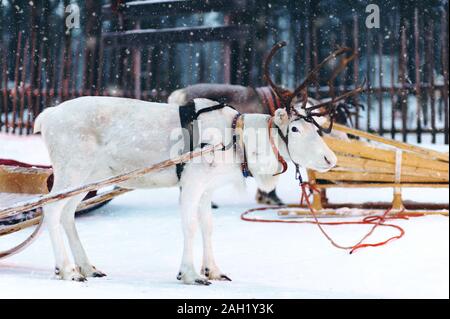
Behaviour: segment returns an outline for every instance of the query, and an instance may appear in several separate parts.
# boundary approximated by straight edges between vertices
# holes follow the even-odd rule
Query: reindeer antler
[[[341,47],[332,53],[327,57],[312,70],[310,71],[305,79],[297,88],[292,95],[295,97],[296,96],[300,94],[310,83],[314,77],[315,77],[322,67],[332,59],[334,59],[343,54],[347,52],[352,51],[350,48],[345,47]]]
[[[334,117],[338,106],[337,102],[345,100],[357,94],[361,93],[364,89],[365,81],[354,89],[335,98],[334,82],[337,77],[358,54],[348,47],[341,47],[334,51],[308,73],[304,81],[292,92],[286,89],[280,87],[275,84],[270,77],[269,66],[276,52],[287,45],[286,41],[282,41],[273,46],[264,63],[264,78],[281,101],[289,114],[293,113],[303,118],[318,127],[319,131],[325,133],[330,133],[332,128]],[[331,77],[327,82],[330,89],[330,100],[314,105],[310,107],[306,107],[308,102],[308,97],[307,88],[311,81],[317,77],[317,72],[332,59],[349,52],[354,52],[348,57],[344,57],[336,68],[333,69]],[[291,109],[291,103],[293,99],[301,94],[302,106],[306,113],[306,116],[302,115],[294,108]],[[330,116],[330,126],[326,128],[321,127],[313,117]],[[344,106],[345,112],[350,112],[346,103]],[[322,108],[322,111],[314,112],[314,111]]]
[[[337,97],[333,97],[328,101],[323,102],[312,106],[307,108],[304,108],[306,112],[306,117],[310,118],[312,123],[317,127],[321,133],[329,134],[331,131],[333,126],[334,118],[336,115],[338,106],[344,109],[345,114],[350,115],[349,105],[344,103],[336,103],[340,101],[344,101],[350,97],[360,93],[364,90],[365,80],[362,84],[354,89],[343,94]],[[329,120],[330,124],[328,128],[324,128],[319,125],[314,119],[314,117],[321,117],[323,116],[329,116]],[[318,109],[322,109],[322,111],[318,112],[313,111]],[[331,86],[330,89],[331,92]]]
[[[288,90],[276,85],[273,81],[270,76],[270,72],[269,67],[271,63],[272,59],[276,52],[287,45],[286,41],[282,41],[274,45],[266,58],[264,62],[263,68],[264,72],[264,79],[269,85],[281,101],[283,105],[287,108],[288,114],[290,110],[290,103],[292,99],[291,96],[292,92]]]

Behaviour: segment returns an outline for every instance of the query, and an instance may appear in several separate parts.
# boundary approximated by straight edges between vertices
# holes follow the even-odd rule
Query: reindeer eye
[[[294,126],[291,128],[292,132],[299,132],[299,131],[297,127]]]

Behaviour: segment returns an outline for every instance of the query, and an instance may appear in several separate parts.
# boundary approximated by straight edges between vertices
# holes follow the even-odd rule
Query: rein
[[[360,224],[368,224],[373,225],[369,232],[360,239],[356,244],[349,246],[343,246],[335,242],[328,233],[324,230],[322,226],[328,224],[319,221],[315,210],[312,206],[309,197],[315,192],[320,192],[317,188],[309,183],[302,182],[300,185],[302,192],[300,203],[301,206],[304,199],[314,219],[315,223],[323,234],[331,244],[337,248],[345,250],[350,250],[350,255],[359,248],[382,246],[393,240],[402,238],[405,232],[400,226],[389,224],[385,224],[384,222],[389,219],[407,219],[405,215],[401,215],[404,211],[404,209],[397,213],[397,216],[391,217],[386,216],[392,211],[392,207],[386,210],[381,216],[377,215],[366,216],[362,221],[348,222],[339,222],[327,223],[330,225]],[[392,227],[400,231],[399,235],[393,236],[382,242],[364,244],[363,242],[372,235],[375,229],[380,226]]]
[[[310,199],[310,196],[319,191],[315,186],[307,182],[303,182],[298,166],[296,166],[296,177],[299,181],[299,185],[301,189],[300,205],[289,205],[279,206],[276,208],[284,208],[303,207],[303,202],[305,202],[314,220],[313,221],[309,220],[291,220],[269,219],[249,218],[248,215],[256,211],[263,211],[275,209],[273,206],[268,206],[250,209],[241,214],[241,220],[251,222],[276,223],[315,224],[327,240],[336,248],[344,250],[349,250],[351,254],[359,249],[369,247],[376,247],[384,245],[394,240],[402,238],[404,236],[405,232],[403,228],[397,225],[386,223],[387,220],[395,220],[399,219],[406,220],[410,217],[417,217],[421,215],[409,215],[404,213],[404,208],[391,217],[387,215],[392,212],[392,207],[388,209],[381,215],[370,215],[365,217],[359,221],[331,222],[323,222],[319,221],[316,210],[312,206]],[[346,246],[338,244],[325,230],[322,226],[337,226],[339,225],[373,225],[369,232],[367,232],[355,245]],[[372,235],[376,229],[381,226],[382,227],[389,227],[398,230],[398,235],[392,236],[387,239],[386,240],[374,243],[364,243],[364,241]]]
[[[288,166],[287,162],[284,160],[275,144],[275,142],[272,133],[273,121],[273,117],[270,117],[268,123],[268,129],[269,139],[271,146],[272,149],[278,161],[282,166],[282,171],[275,174],[272,176],[276,176],[282,174],[287,170]],[[276,126],[281,137],[287,148],[288,148],[288,143],[287,136],[282,135],[281,129],[277,126]]]
[[[402,212],[399,212],[391,216],[386,216],[392,211],[390,209],[380,216],[378,215],[372,215],[364,217],[362,220],[358,221],[328,222],[323,222],[319,221],[315,211],[310,209],[314,220],[291,220],[269,219],[263,219],[256,217],[248,217],[251,213],[265,211],[275,209],[272,205],[250,209],[244,212],[240,216],[241,220],[249,222],[272,223],[301,224],[314,224],[318,226],[322,233],[334,247],[344,250],[350,250],[350,254],[361,248],[382,246],[394,240],[402,238],[405,233],[404,229],[400,226],[384,222],[387,220],[407,220],[411,217],[420,217],[420,215],[409,215]],[[343,246],[336,243],[325,231],[322,226],[341,226],[343,225],[373,225],[372,229],[356,244],[351,246]],[[372,235],[375,230],[378,226],[394,228],[394,229],[398,230],[398,234],[380,242],[372,243],[364,243],[365,240]],[[282,206],[278,206],[275,208],[286,208],[303,207],[300,205],[286,205]]]

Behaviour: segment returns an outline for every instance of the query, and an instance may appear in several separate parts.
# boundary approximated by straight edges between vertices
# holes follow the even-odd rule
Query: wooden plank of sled
[[[42,194],[48,193],[47,180],[52,173],[52,170],[48,169],[30,168],[17,167],[13,166],[0,165],[0,192],[15,193]]]
[[[334,152],[354,155],[360,157],[382,161],[395,164],[396,160],[396,153],[392,150],[375,147],[364,142],[355,140],[347,141],[328,137],[324,137],[324,139],[327,144]],[[409,166],[419,167],[427,169],[438,170],[445,172],[449,172],[449,164],[442,161],[432,160],[421,155],[408,152],[403,152],[402,157],[402,164]]]
[[[450,184],[443,182],[445,183],[373,183],[355,182],[351,183],[349,182],[345,183],[343,182],[339,183],[327,184],[322,184],[320,182],[313,185],[321,189],[336,188],[448,188]]]
[[[287,218],[296,216],[301,217],[308,218],[313,217],[309,209],[308,208],[300,209],[280,210],[278,213],[279,216]],[[410,216],[435,215],[449,216],[449,210],[407,210],[401,213],[406,214]],[[344,212],[339,212],[333,209],[322,209],[316,213],[316,217],[359,217],[353,215],[349,213],[347,214]],[[358,215],[360,216],[375,215],[379,215],[383,214],[386,210],[374,209],[365,209],[365,213]],[[390,215],[395,215],[395,211],[394,213]]]
[[[388,202],[379,201],[377,202],[364,202],[360,203],[342,202],[337,203],[328,201],[323,205],[323,209],[336,209],[334,210],[345,208],[373,209],[381,209],[385,210],[392,207],[392,201]],[[407,200],[402,202],[405,210],[412,211],[420,210],[425,211],[449,211],[449,203],[440,203],[418,202]],[[302,205],[301,208],[306,208],[306,205]],[[295,204],[294,208],[298,208],[299,206]]]
[[[315,172],[316,179],[321,179],[333,181],[348,181],[371,182],[387,182],[394,183],[396,178],[394,174],[375,173],[365,172],[341,171],[333,171],[323,172],[325,173]],[[441,179],[429,177],[415,176],[406,176],[402,175],[401,182],[409,183],[431,183],[440,182],[444,183],[448,181],[448,179]]]
[[[277,215],[283,217],[297,216],[308,217],[314,217],[309,209],[305,207],[306,208],[290,209],[282,209],[278,210]],[[320,209],[322,210],[317,211],[316,216],[319,217],[342,217],[345,215],[343,214],[339,214],[334,210],[324,209]]]
[[[332,170],[351,170],[395,174],[395,164],[376,160],[362,158],[337,154],[338,162],[338,166]],[[401,170],[402,176],[407,175],[414,176],[431,177],[441,179],[448,181],[449,174],[442,171],[436,170],[426,169],[418,167],[402,165]]]
[[[396,163],[396,154],[393,150],[376,147],[365,142],[353,140],[350,141],[340,140],[328,137],[323,138],[334,152],[354,155],[360,157],[393,163]],[[434,160],[427,158],[422,155],[408,152],[403,152],[402,157],[402,164],[404,165],[436,170],[447,172],[449,171],[449,165],[445,162]]]
[[[373,134],[363,131],[355,129],[342,125],[338,124],[334,124],[333,129],[350,134],[385,144],[399,148],[403,150],[414,152],[433,158],[449,163],[449,154],[428,149],[421,147],[398,141],[390,139],[385,138],[381,136]]]

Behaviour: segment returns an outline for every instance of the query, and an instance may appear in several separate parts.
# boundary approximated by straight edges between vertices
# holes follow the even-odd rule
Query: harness
[[[189,101],[188,103],[179,107],[179,115],[181,127],[183,128],[183,132],[182,130],[184,144],[183,153],[189,152],[194,149],[194,140],[196,145],[198,143],[198,128],[197,126],[194,133],[194,121],[197,119],[198,115],[195,109],[195,105],[194,101]],[[176,165],[176,173],[179,180],[181,179],[181,175],[184,168],[185,163],[180,163]],[[189,144],[187,145],[186,141],[189,141]]]
[[[248,164],[246,152],[243,142],[242,134],[244,126],[244,116],[239,113],[233,118],[232,125],[233,135],[232,140],[233,146],[235,153],[239,155],[241,164],[241,170],[244,178],[250,177],[248,176],[253,176],[248,168]]]
[[[194,146],[198,145],[199,137],[199,130],[198,125],[194,125],[195,122],[201,114],[210,112],[228,107],[235,109],[234,107],[225,103],[221,103],[196,111],[195,106],[195,102],[192,100],[186,104],[179,107],[179,115],[181,127],[183,128],[183,134],[184,146],[183,153],[194,151]],[[248,169],[245,150],[243,152],[243,161],[241,165],[244,177],[251,176],[251,175]],[[233,139],[232,143],[236,149],[237,136],[235,133],[238,120],[240,114],[238,113],[233,120]],[[180,180],[185,164],[184,162],[176,165],[176,173],[179,180]],[[223,150],[229,149],[232,145],[227,145]],[[208,144],[203,143],[199,146],[202,148]],[[187,145],[186,141],[190,141]]]
[[[184,129],[183,132],[184,147],[183,152],[190,152],[194,150],[194,145],[198,145],[199,137],[199,131],[198,126],[194,125],[195,122],[201,114],[221,109],[225,107],[235,108],[227,104],[222,103],[196,111],[194,101],[190,101],[186,104],[179,107],[179,114],[181,126]],[[252,175],[248,167],[248,164],[246,150],[243,141],[242,134],[244,127],[244,115],[237,113],[232,120],[232,129],[233,133],[231,143],[223,148],[223,151],[227,150],[233,147],[234,151],[240,158],[242,175],[246,178]],[[273,175],[275,176],[284,173],[287,169],[287,164],[276,146],[272,133],[272,126],[276,127],[281,138],[287,147],[288,144],[288,138],[283,133],[279,127],[273,124],[273,118],[271,117],[268,122],[268,130],[270,143],[273,151],[282,167],[282,171]],[[180,181],[185,163],[176,164],[176,175]],[[202,149],[207,143],[199,145]],[[189,140],[189,144],[185,142]]]

